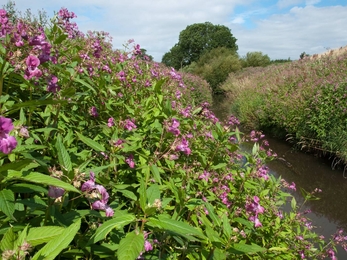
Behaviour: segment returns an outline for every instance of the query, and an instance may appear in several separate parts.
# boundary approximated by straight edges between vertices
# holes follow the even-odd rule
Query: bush
[[[263,67],[268,66],[271,62],[271,61],[268,55],[264,54],[261,52],[248,52],[245,57],[241,60],[242,62],[242,67]]]
[[[191,68],[187,68],[187,69],[200,76],[207,81],[210,85],[214,93],[218,93],[222,91],[219,87],[226,79],[230,73],[239,70],[241,66],[238,56],[234,51],[224,47],[220,47],[212,50],[201,56],[196,64],[193,64]]]

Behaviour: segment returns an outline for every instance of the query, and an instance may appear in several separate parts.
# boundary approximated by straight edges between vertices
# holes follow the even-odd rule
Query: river
[[[316,195],[321,199],[306,202],[301,211],[309,209],[313,212],[306,215],[312,220],[312,225],[316,227],[315,231],[319,234],[323,235],[327,238],[331,237],[337,230],[341,228],[347,231],[347,180],[343,175],[343,169],[339,169],[333,170],[331,166],[331,161],[306,153],[302,151],[294,150],[289,143],[266,136],[265,139],[269,140],[270,148],[278,154],[278,157],[285,159],[285,163],[283,160],[275,160],[267,164],[271,173],[278,177],[280,176],[290,183],[295,181],[297,191],[293,193],[299,205],[304,201],[302,194],[301,196],[300,187],[306,191],[311,192],[317,188],[323,190]],[[223,99],[219,98],[213,102],[212,110],[221,121],[228,116],[229,106]],[[340,259],[347,259],[347,254],[340,246],[336,255]]]

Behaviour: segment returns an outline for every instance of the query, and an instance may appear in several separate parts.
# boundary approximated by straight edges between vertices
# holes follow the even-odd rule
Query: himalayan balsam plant
[[[260,132],[252,132],[249,138],[238,130],[238,119],[232,116],[223,123],[210,110],[209,103],[196,98],[210,89],[205,85],[196,85],[197,79],[186,80],[174,70],[148,60],[141,53],[140,45],[129,41],[123,50],[112,50],[109,34],[102,32],[81,33],[73,20],[77,15],[62,8],[51,21],[50,27],[44,28],[21,19],[9,19],[6,10],[0,10],[0,197],[0,249],[3,259],[232,259],[313,259],[334,258],[336,244],[346,245],[342,230],[327,242],[316,234],[309,220],[300,212],[295,200],[288,191],[296,186],[271,175],[264,163],[275,156]],[[246,152],[239,148],[246,137],[254,143],[252,151]],[[282,206],[289,200],[293,209],[284,213]]]

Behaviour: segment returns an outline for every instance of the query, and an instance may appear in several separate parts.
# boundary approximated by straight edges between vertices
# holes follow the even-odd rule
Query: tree
[[[176,68],[174,69],[178,70],[183,67],[183,63],[184,59],[183,53],[178,44],[175,44],[170,50],[169,52],[165,53],[163,57],[162,58],[162,63],[170,67]]]
[[[255,52],[248,52],[244,58],[242,59],[243,65],[243,67],[264,67],[270,64],[271,62],[271,61],[268,55],[262,53],[262,52],[257,51]]]
[[[194,24],[187,26],[184,30],[180,32],[179,38],[179,42],[172,47],[170,51],[163,56],[162,62],[168,66],[174,67],[176,69],[186,66],[199,59],[203,54],[213,49],[220,47],[225,47],[232,50],[236,52],[238,50],[238,46],[236,44],[236,38],[232,36],[231,30],[227,27],[223,25],[214,25],[208,21],[204,23],[200,23]]]
[[[303,51],[300,55],[300,59],[305,59],[303,58],[309,57],[309,54],[307,54],[304,52]]]

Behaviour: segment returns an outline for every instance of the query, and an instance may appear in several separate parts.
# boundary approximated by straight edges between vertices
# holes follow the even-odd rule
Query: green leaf
[[[209,213],[208,215],[210,218],[214,223],[214,225],[219,227],[221,225],[221,221],[219,217],[215,214],[213,206],[211,204],[207,202],[205,202],[205,206]]]
[[[260,246],[256,244],[252,244],[252,245],[240,243],[238,244],[234,244],[230,250],[232,253],[237,254],[252,254],[254,253],[266,251],[267,249]]]
[[[227,163],[218,163],[220,164],[211,166],[211,169],[216,170],[216,169],[225,168],[227,165]]]
[[[11,110],[16,109],[18,109],[24,107],[35,107],[44,105],[65,104],[68,102],[64,100],[59,100],[47,99],[45,100],[32,100],[24,102],[19,102],[12,106]]]
[[[33,160],[29,159],[25,159],[23,160],[17,161],[3,165],[1,166],[0,171],[1,172],[3,172],[9,170],[9,169],[14,170],[20,170],[25,167],[31,163],[33,163]]]
[[[160,184],[162,184],[161,181],[160,173],[158,167],[155,165],[150,165],[150,169],[153,175],[155,181],[159,183]]]
[[[201,238],[206,239],[206,237],[202,232],[195,228],[189,225],[188,223],[172,219],[168,218],[170,217],[160,215],[159,217],[158,215],[158,219],[153,218],[149,218],[148,222],[146,224],[157,227],[161,229],[170,231],[180,235],[184,237],[187,237],[187,235],[192,235]]]
[[[293,197],[291,201],[291,207],[294,211],[296,208],[296,201],[294,197]]]
[[[102,145],[95,141],[89,138],[84,136],[81,134],[77,132],[76,133],[77,135],[80,140],[88,146],[97,151],[101,152],[105,151],[105,149]]]
[[[160,193],[159,186],[160,185],[154,184],[152,185],[148,188],[146,192],[147,198],[148,203],[152,205],[156,199],[160,199]]]
[[[16,183],[8,187],[14,192],[17,193],[32,193],[34,192],[47,194],[48,193],[47,189],[41,186],[33,184],[27,183]]]
[[[242,218],[237,217],[239,218],[236,218],[233,220],[249,228],[250,229],[254,228],[253,227],[253,226],[252,222]]]
[[[1,251],[9,250],[13,250],[14,248],[14,243],[16,239],[16,236],[14,232],[13,231],[13,227],[10,227],[4,235],[1,241],[0,246]]]
[[[145,212],[146,206],[146,199],[147,201],[146,194],[146,188],[143,178],[141,178],[139,190],[140,202],[140,206],[143,211],[144,212]]]
[[[131,214],[128,214],[119,216],[105,222],[99,227],[98,228],[95,233],[89,241],[88,244],[94,244],[99,241],[106,238],[107,234],[111,232],[114,228],[119,229],[132,222],[136,220],[135,216]]]
[[[24,226],[26,227],[21,231],[20,232],[20,233],[17,239],[14,243],[14,248],[16,249],[21,247],[25,241],[25,240],[27,236],[27,234],[28,226]]]
[[[0,209],[4,214],[10,218],[15,220],[13,214],[15,211],[15,198],[14,194],[11,190],[5,189],[4,189],[0,191]]]
[[[62,188],[68,191],[72,191],[77,193],[81,192],[73,186],[58,179],[53,177],[36,172],[25,172],[15,171],[9,170],[7,178],[12,179],[17,179],[24,180],[30,182],[36,183],[53,186]]]
[[[97,94],[96,90],[88,83],[78,78],[74,78],[75,81],[80,83],[85,86],[89,89],[95,93],[93,94]]]
[[[70,172],[72,169],[72,165],[71,161],[70,156],[67,151],[63,143],[63,142],[62,138],[60,134],[58,134],[55,146],[58,154],[58,159],[60,164],[66,171]]]
[[[222,218],[223,224],[223,233],[227,236],[225,237],[230,238],[232,234],[232,231],[231,226],[229,222],[229,220],[226,214],[223,214]]]
[[[137,259],[143,249],[145,240],[144,241],[144,236],[142,233],[138,234],[134,233],[137,231],[133,231],[133,232],[127,234],[126,237],[121,240],[119,244],[119,248],[117,252],[117,255],[118,259],[127,260],[132,260]]]
[[[118,190],[116,191],[121,193],[126,197],[134,201],[137,201],[137,196],[131,191],[125,189],[119,190],[121,189],[116,189]]]
[[[60,254],[62,250],[69,246],[69,245],[77,233],[80,228],[81,223],[81,219],[78,219],[78,220],[67,228],[64,229],[59,236],[57,236],[52,239],[42,248],[36,253],[32,259],[32,260],[43,259],[47,260],[54,259]]]

